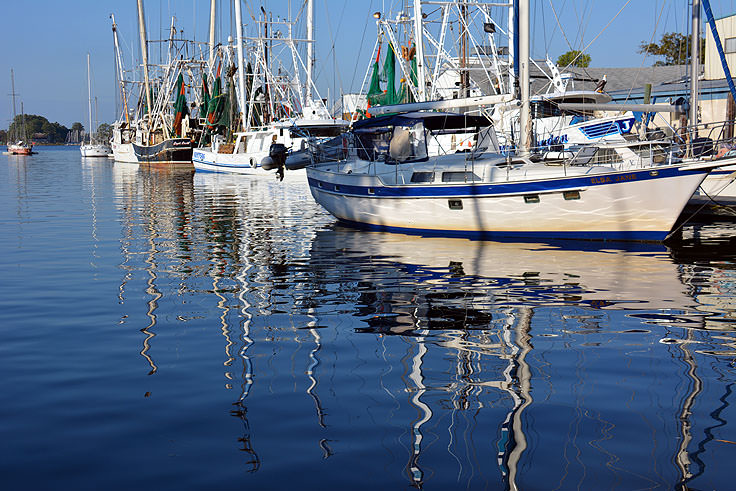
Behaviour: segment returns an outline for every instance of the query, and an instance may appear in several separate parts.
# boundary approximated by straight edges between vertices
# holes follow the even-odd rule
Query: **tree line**
[[[0,142],[6,142],[11,135],[15,135],[18,139],[25,134],[29,140],[33,139],[34,135],[39,134],[43,134],[49,143],[63,143],[67,141],[67,137],[70,131],[77,131],[81,139],[81,134],[85,129],[81,122],[76,122],[69,128],[57,122],[50,122],[43,116],[31,114],[17,115],[11,123],[8,130],[0,130]],[[104,123],[99,125],[97,132],[101,139],[107,140],[111,137],[112,129],[110,125]]]

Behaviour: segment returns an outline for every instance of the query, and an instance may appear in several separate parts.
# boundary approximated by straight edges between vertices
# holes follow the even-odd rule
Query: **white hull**
[[[706,176],[707,170],[683,170],[683,166],[661,166],[654,170],[649,169],[590,174],[584,176],[489,183],[438,184],[434,185],[410,184],[387,186],[376,176],[340,173],[308,168],[307,173],[312,193],[317,202],[339,219],[376,228],[421,233],[435,233],[466,236],[518,236],[560,238],[564,237],[645,240],[662,240],[671,229],[688,200]]]
[[[251,153],[238,153],[234,154],[222,153],[216,153],[208,149],[199,148],[194,150],[192,160],[194,166],[197,171],[231,173],[249,175],[274,175],[276,171],[272,170],[268,171],[262,168],[260,163],[265,156],[267,156],[267,152]]]
[[[133,149],[132,143],[118,143],[112,142],[111,147],[113,156],[115,161],[120,162],[134,163],[138,163],[138,160]]]
[[[713,198],[736,198],[736,165],[732,165],[717,169],[710,174],[701,185],[701,189],[709,196]]]
[[[90,145],[81,145],[80,150],[82,157],[107,157],[112,153],[112,149],[108,145],[100,144],[92,144]]]
[[[266,153],[252,154],[222,154],[213,152],[208,149],[194,149],[192,161],[196,172],[208,172],[244,175],[256,177],[277,177],[277,173],[276,169],[266,170],[259,163],[268,155]],[[285,170],[284,175],[284,180],[292,180],[297,179],[302,180],[306,180],[306,172],[303,168],[299,170]],[[251,161],[255,164],[253,167]]]

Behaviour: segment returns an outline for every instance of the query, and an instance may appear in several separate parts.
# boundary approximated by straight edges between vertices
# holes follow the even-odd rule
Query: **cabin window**
[[[612,148],[598,148],[598,150],[593,157],[590,162],[590,164],[597,165],[610,165],[616,163],[621,163],[622,159],[618,152]]]
[[[653,145],[648,145],[634,146],[630,147],[640,158],[645,159],[651,159],[652,163],[661,164],[665,162],[667,158],[667,151],[660,145]]]
[[[563,192],[563,196],[565,200],[576,200],[580,199],[580,195],[579,191],[575,190],[576,191],[567,191]]]
[[[463,209],[463,205],[462,200],[448,200],[448,204],[450,209],[455,210],[461,210]]]
[[[389,157],[398,162],[405,162],[427,159],[426,141],[424,127],[421,122],[410,126],[395,126],[389,146]]]
[[[524,198],[525,203],[539,203],[540,199],[539,195],[535,194],[531,195],[525,195]]]
[[[449,171],[442,173],[442,182],[471,182],[480,181],[480,179],[475,173],[468,171],[463,172],[461,171]]]
[[[393,131],[391,127],[383,127],[381,128],[373,128],[369,131],[363,132],[356,132],[356,142],[358,158],[364,160],[374,161],[379,160],[383,160],[388,151],[389,145]]]
[[[735,53],[736,51],[736,37],[731,37],[733,38],[726,38],[725,41],[725,52],[728,53]]]
[[[411,181],[413,183],[418,183],[433,182],[435,176],[434,172],[415,172],[412,174]]]

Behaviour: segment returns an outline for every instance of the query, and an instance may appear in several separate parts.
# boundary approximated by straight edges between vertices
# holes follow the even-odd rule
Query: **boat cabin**
[[[491,121],[480,116],[433,112],[412,112],[371,118],[355,122],[353,129],[353,144],[356,149],[358,159],[369,161],[384,161],[388,163],[404,163],[425,161],[431,156],[466,151],[497,151],[498,147]],[[458,146],[458,140],[468,144]]]

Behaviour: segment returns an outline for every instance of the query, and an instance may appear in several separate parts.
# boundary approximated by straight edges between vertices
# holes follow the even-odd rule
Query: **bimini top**
[[[353,125],[353,130],[359,132],[371,131],[372,128],[391,126],[409,126],[421,122],[423,123],[424,127],[430,130],[458,130],[466,128],[479,128],[492,126],[492,122],[488,118],[481,116],[442,112],[409,112],[369,118],[357,121]]]

